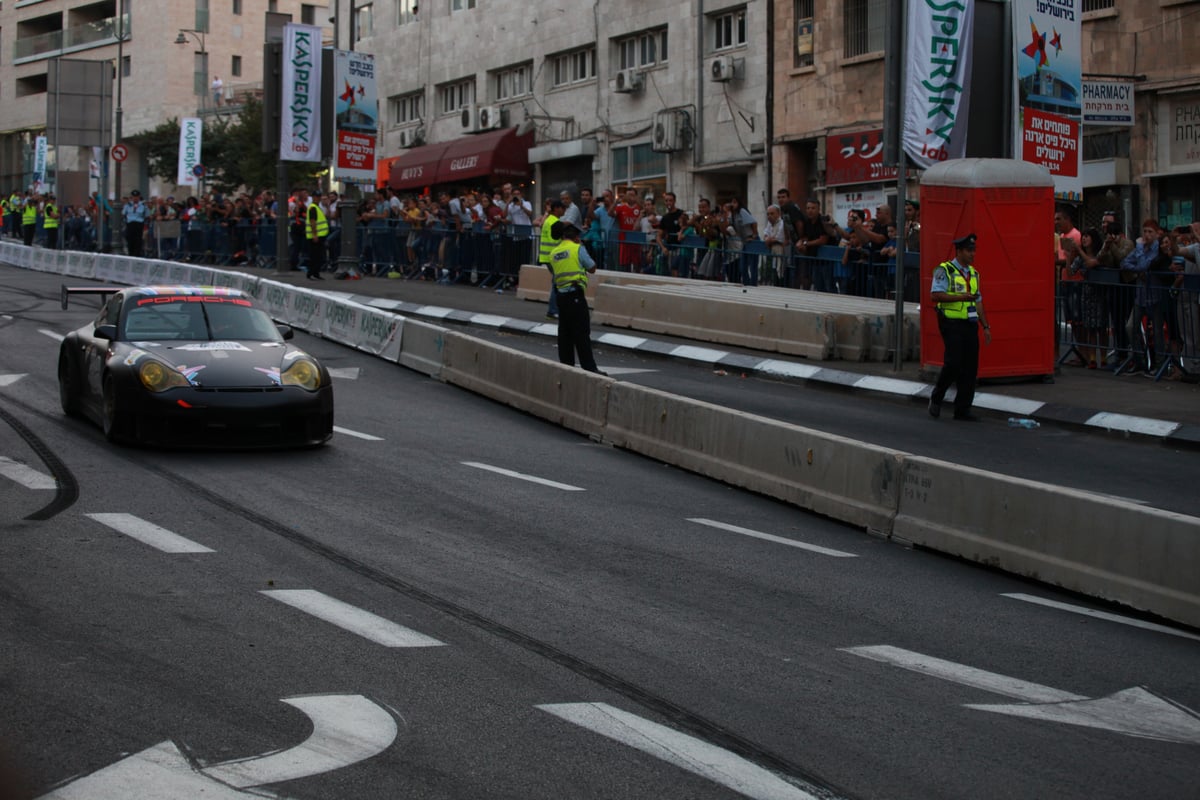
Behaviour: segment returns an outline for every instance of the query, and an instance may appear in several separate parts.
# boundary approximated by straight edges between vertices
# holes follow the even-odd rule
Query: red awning
[[[476,135],[465,136],[449,143],[443,155],[436,182],[442,184],[453,184],[485,176],[489,176],[504,180],[528,178],[530,174],[528,152],[534,141],[532,132],[518,137],[515,127]]]
[[[443,154],[448,147],[447,143],[437,143],[412,148],[397,157],[386,159],[390,164],[387,176],[387,182],[390,187],[397,190],[410,190],[431,186],[437,182],[437,175]]]

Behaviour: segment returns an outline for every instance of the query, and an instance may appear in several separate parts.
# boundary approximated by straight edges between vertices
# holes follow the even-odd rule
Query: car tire
[[[127,414],[122,410],[115,387],[114,381],[111,375],[106,375],[103,382],[102,397],[102,427],[105,438],[110,442],[121,442],[126,438],[128,425]]]
[[[70,417],[81,417],[81,409],[78,383],[76,374],[67,355],[62,353],[59,360],[58,371],[58,378],[60,401],[63,413]]]

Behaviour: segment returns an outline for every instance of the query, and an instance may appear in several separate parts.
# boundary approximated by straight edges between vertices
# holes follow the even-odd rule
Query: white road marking
[[[24,374],[5,374],[0,376],[0,387],[11,385],[26,376]]]
[[[1172,433],[1180,427],[1180,423],[1115,413],[1105,412],[1100,412],[1088,419],[1085,425],[1112,430],[1125,431],[1158,437],[1164,437]]]
[[[262,590],[261,593],[313,616],[386,647],[421,647],[442,646],[444,643],[367,611],[348,604],[318,591],[317,590]]]
[[[478,325],[486,327],[498,328],[510,321],[509,317],[480,313],[473,315],[470,319],[470,324]]]
[[[46,329],[38,329],[38,332],[43,334],[55,340],[60,342],[65,339],[65,335]]]
[[[1004,593],[1002,596],[1073,613],[1166,634],[1200,641],[1200,635],[1194,634],[1157,624],[1092,609],[1051,600],[1023,593]]]
[[[603,703],[538,704],[537,708],[581,727],[628,746],[756,800],[830,800],[829,792],[809,786],[801,787],[785,781],[773,773],[733,753],[693,737]]]
[[[5,321],[9,321],[13,320],[13,316],[5,314],[4,315],[0,315],[0,319],[4,320]]]
[[[395,719],[382,707],[360,695],[330,695],[289,698],[282,701],[297,708],[310,717],[313,724],[312,734],[305,742],[281,752],[206,768],[202,773],[231,786],[241,788],[271,784],[319,774],[344,767],[377,755],[392,745],[398,733]]]
[[[197,798],[216,800],[247,800],[251,795],[218,783],[195,771],[173,742],[164,741],[72,782],[42,796],[38,800],[107,800],[118,797],[152,797],[158,800],[190,800]]]
[[[356,367],[349,367],[345,368],[331,368],[328,370],[331,376],[336,379],[354,380],[358,379],[360,372],[360,368]]]
[[[842,648],[843,651],[920,673],[998,694],[1036,703],[1057,703],[1089,699],[1084,696],[978,669],[891,646],[864,646],[860,647]]]
[[[699,524],[748,536],[788,546],[834,557],[850,558],[858,556],[856,554],[823,547],[777,536],[729,524],[702,518],[688,518],[688,521]]]
[[[605,372],[610,376],[656,372],[659,370],[651,369],[623,367],[600,366],[601,371]]]
[[[768,374],[794,378],[810,378],[822,371],[820,367],[792,362],[770,359],[759,362],[758,371]]]
[[[729,354],[727,351],[718,350],[690,345],[682,345],[675,348],[668,354],[672,357],[701,362],[707,364],[714,364]]]
[[[461,462],[463,465],[550,487],[568,491],[586,491],[584,488],[558,482],[509,470],[477,462]]]
[[[90,513],[86,516],[121,533],[163,552],[176,554],[187,553],[209,553],[215,551],[131,514],[121,513]]]
[[[384,441],[383,438],[355,431],[338,426],[334,426],[333,430],[337,433],[370,441]]]
[[[53,490],[57,488],[57,483],[55,479],[24,464],[10,459],[6,457],[0,456],[0,475],[5,477],[29,489],[40,490]]]
[[[645,338],[613,333],[605,333],[596,338],[597,342],[627,349],[635,349],[649,341]],[[557,326],[553,326],[556,331]]]

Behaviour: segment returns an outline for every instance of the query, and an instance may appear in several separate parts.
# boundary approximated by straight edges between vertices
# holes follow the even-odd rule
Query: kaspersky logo
[[[297,150],[307,152],[311,146],[313,107],[313,93],[311,83],[314,51],[311,32],[304,30],[295,32],[295,53],[291,61],[294,73],[292,102],[289,108],[293,115],[292,128],[292,135],[298,142],[294,145]]]
[[[943,3],[924,0],[924,4],[932,13],[928,19],[933,27],[929,52],[925,54],[915,54],[917,58],[926,57],[931,68],[928,77],[921,82],[921,88],[928,92],[926,112],[925,131],[926,141],[922,143],[922,154],[934,161],[942,161],[948,157],[945,147],[950,141],[956,124],[956,115],[964,90],[959,74],[964,32],[961,23],[967,10],[964,4],[955,0]]]

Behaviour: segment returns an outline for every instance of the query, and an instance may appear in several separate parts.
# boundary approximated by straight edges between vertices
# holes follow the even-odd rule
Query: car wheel
[[[121,408],[112,376],[108,375],[104,378],[102,391],[103,405],[102,419],[104,436],[109,442],[120,442],[126,435],[127,424],[126,415]]]
[[[60,400],[62,410],[67,416],[76,417],[81,416],[79,392],[75,372],[71,367],[69,360],[65,354],[61,354],[58,366],[58,377]]]

